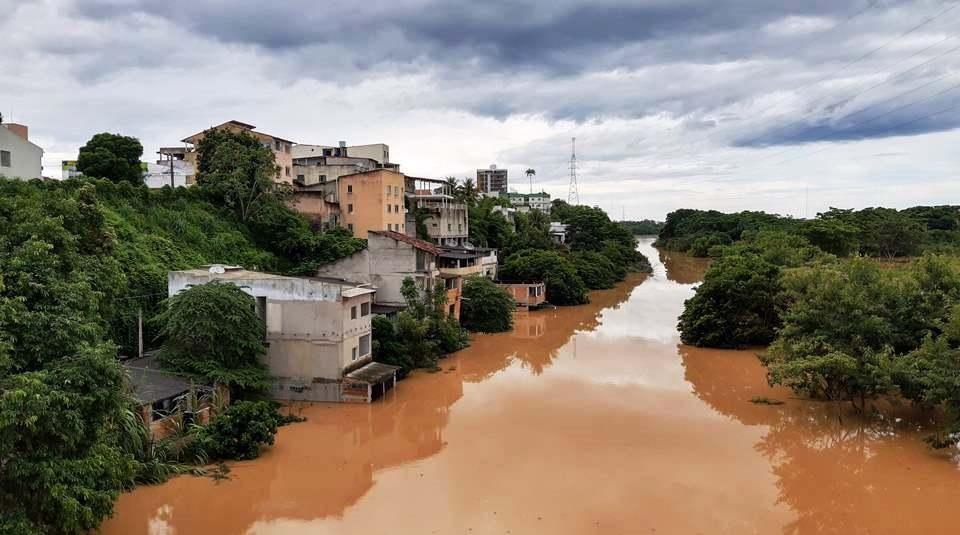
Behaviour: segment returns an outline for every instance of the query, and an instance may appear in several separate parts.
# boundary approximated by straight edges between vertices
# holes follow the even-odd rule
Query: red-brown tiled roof
[[[440,249],[434,244],[421,239],[415,238],[393,231],[368,231],[368,233],[383,236],[407,243],[418,249],[425,251],[436,256],[440,254]]]

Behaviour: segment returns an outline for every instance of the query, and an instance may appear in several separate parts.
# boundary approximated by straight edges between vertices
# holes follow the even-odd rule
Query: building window
[[[348,204],[348,213],[353,213],[354,211],[354,209],[353,204]]]
[[[291,177],[291,169],[289,166],[285,166],[285,175],[289,177],[290,175]]]
[[[351,309],[351,319],[357,319],[357,308],[356,306],[352,306]]]
[[[305,180],[305,175],[301,174],[298,174],[297,177],[297,181],[302,182]]]
[[[359,344],[359,352],[361,357],[365,357],[369,355],[371,351],[371,334],[367,334],[360,337]]]
[[[388,186],[386,186],[386,194],[388,197],[391,193],[391,188],[388,184]]]
[[[320,176],[319,174],[319,182],[321,183],[325,183],[326,181],[326,176],[325,174],[321,174]]]
[[[391,213],[392,209],[392,205],[388,204],[387,205],[387,209],[388,213]]]
[[[452,224],[448,223],[448,232],[451,231],[452,231]]]
[[[399,213],[399,205],[394,205],[394,211],[395,213]]]
[[[371,309],[371,307],[370,302],[365,302],[361,304],[361,317],[364,317],[370,315]]]
[[[0,166],[5,167],[12,167],[11,158],[11,151],[0,151]]]
[[[347,225],[349,231],[350,231],[352,235],[353,233],[354,228],[352,223]]]
[[[358,358],[358,349],[357,347],[353,347],[352,350],[352,356],[351,360],[355,362]]]
[[[449,316],[455,316],[455,304],[451,304],[450,306],[449,304]]]
[[[348,194],[352,194],[353,192],[353,186],[348,184],[347,189]]]
[[[416,252],[416,271],[424,271],[426,268],[426,254],[422,251],[418,249]]]
[[[458,231],[461,232],[463,231],[463,226],[462,224],[458,224]]]

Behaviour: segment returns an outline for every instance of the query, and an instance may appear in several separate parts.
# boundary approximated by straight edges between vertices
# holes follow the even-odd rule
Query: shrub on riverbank
[[[478,332],[505,332],[511,330],[513,326],[513,313],[516,307],[516,302],[510,294],[485,277],[469,277],[464,281],[463,288],[461,311],[461,322],[468,330]]]

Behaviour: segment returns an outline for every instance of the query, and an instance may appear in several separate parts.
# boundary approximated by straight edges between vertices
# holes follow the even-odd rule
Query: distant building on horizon
[[[510,202],[513,207],[520,213],[528,213],[533,210],[538,210],[546,214],[550,213],[552,207],[550,194],[543,192],[527,194],[514,192],[510,192],[504,195]]]
[[[476,186],[478,191],[483,194],[504,194],[508,193],[508,173],[507,169],[498,169],[496,165],[490,165],[489,169],[477,169],[476,182]]]

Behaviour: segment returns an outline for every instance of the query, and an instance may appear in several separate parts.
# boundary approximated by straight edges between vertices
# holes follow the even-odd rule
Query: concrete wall
[[[10,166],[0,166],[0,177],[29,179],[42,178],[42,161],[43,149],[25,139],[9,128],[17,125],[10,125],[0,125],[0,150],[10,152]]]
[[[393,230],[401,233],[405,232],[404,191],[404,178],[402,174],[388,170],[377,170],[369,172],[343,176],[338,180],[338,187],[342,226],[352,230],[354,236],[365,240],[369,230]]]
[[[348,157],[359,158],[368,158],[376,161],[381,164],[385,164],[390,163],[389,146],[385,144],[370,144],[364,145],[346,146],[346,152]],[[326,149],[331,152],[331,155],[336,154],[340,148],[332,146],[320,145],[297,144],[293,148],[293,154],[294,158],[298,158],[319,157],[324,155],[324,150]]]
[[[295,191],[290,207],[302,214],[315,223],[319,224],[324,228],[328,228],[339,224],[340,211],[339,204],[326,201],[324,192],[306,191]]]

